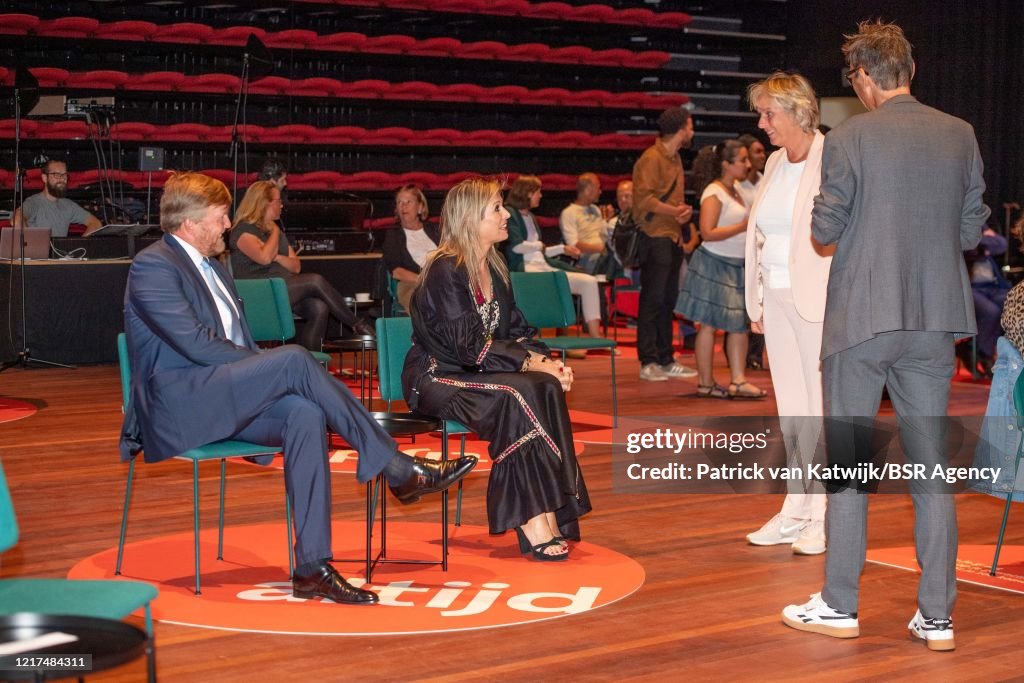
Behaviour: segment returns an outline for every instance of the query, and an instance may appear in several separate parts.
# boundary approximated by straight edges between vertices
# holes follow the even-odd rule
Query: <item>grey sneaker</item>
[[[655,363],[649,363],[642,366],[639,376],[641,380],[652,381],[667,381],[668,376],[664,371],[661,366]]]
[[[689,378],[696,377],[699,373],[694,369],[690,368],[673,361],[674,362],[659,366],[660,368],[668,377],[675,378]]]

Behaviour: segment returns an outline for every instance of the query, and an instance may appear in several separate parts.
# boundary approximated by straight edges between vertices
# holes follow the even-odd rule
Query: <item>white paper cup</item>
[[[369,292],[360,292],[355,294],[355,298],[357,302],[369,302],[371,299]]]

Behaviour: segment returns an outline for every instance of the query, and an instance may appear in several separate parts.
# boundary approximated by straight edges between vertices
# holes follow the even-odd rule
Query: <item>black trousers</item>
[[[641,234],[639,256],[641,288],[639,302],[637,337],[638,356],[641,365],[656,363],[663,365],[673,362],[673,327],[674,309],[679,289],[679,273],[684,251],[671,239],[666,237],[654,238]]]
[[[333,317],[341,323],[351,328],[356,323],[357,319],[336,289],[321,274],[311,273],[299,273],[285,279],[293,311],[304,319],[304,323],[297,332],[296,343],[310,350],[319,351],[322,347],[322,341],[326,332],[329,317]]]

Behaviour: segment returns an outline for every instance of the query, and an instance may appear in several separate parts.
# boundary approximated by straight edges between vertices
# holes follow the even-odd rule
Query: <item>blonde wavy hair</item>
[[[506,264],[493,245],[484,253],[479,242],[479,226],[484,217],[489,203],[496,195],[500,198],[504,183],[496,178],[473,177],[460,182],[447,193],[440,215],[441,243],[420,274],[419,282],[423,282],[432,265],[440,258],[455,257],[456,267],[464,267],[468,274],[470,285],[474,291],[480,287],[479,274],[476,266],[483,257],[507,286],[510,281]]]
[[[280,192],[276,184],[268,180],[254,182],[247,190],[236,212],[232,228],[233,229],[242,223],[248,223],[257,226],[264,232],[269,232],[269,227],[264,225],[267,207],[273,200],[274,191]]]
[[[818,128],[820,116],[817,96],[809,81],[801,74],[776,71],[766,78],[750,85],[747,90],[747,99],[751,110],[755,110],[757,101],[763,97],[771,98],[796,121],[804,132],[812,133]]]

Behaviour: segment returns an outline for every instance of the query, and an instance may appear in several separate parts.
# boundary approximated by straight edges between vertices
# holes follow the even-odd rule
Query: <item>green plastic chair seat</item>
[[[445,420],[445,431],[450,435],[468,434],[473,432],[469,428],[465,426],[460,422],[453,420]]]
[[[154,586],[136,581],[121,580],[117,581],[19,578],[0,580],[0,615],[8,615],[20,612],[28,612],[102,618],[120,620],[157,597],[158,591]]]
[[[543,338],[542,341],[550,348],[558,350],[597,349],[613,349],[618,345],[614,340],[601,338],[568,336]]]
[[[228,440],[204,445],[181,454],[179,457],[186,459],[202,461],[226,458],[265,455],[273,455],[281,451],[277,448],[248,442],[233,440]]]
[[[285,343],[296,336],[293,313],[289,299],[285,281],[281,278],[258,278],[236,280],[236,287],[245,305],[245,316],[254,340],[258,342],[265,342],[269,341]],[[310,351],[316,361],[326,366],[330,363],[330,355],[319,351]]]

